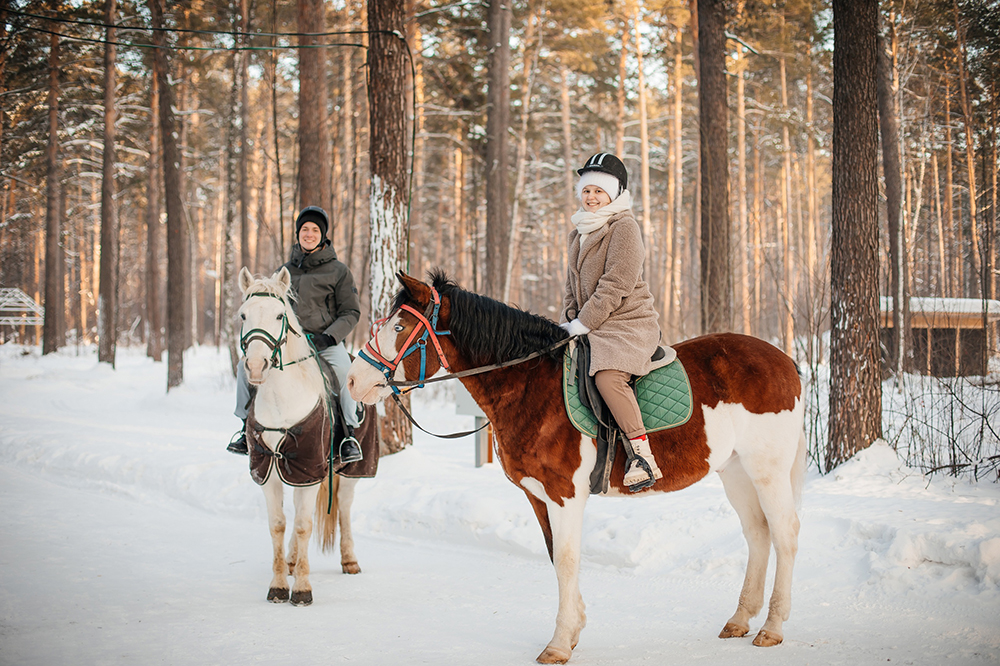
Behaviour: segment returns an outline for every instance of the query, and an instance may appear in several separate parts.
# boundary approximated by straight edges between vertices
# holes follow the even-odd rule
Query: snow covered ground
[[[474,468],[472,440],[445,441],[417,433],[415,446],[381,461],[377,479],[359,483],[354,515],[361,576],[341,575],[338,556],[311,551],[315,604],[303,609],[264,601],[270,577],[270,548],[262,494],[249,477],[245,460],[224,452],[226,442],[239,423],[231,414],[233,387],[223,354],[206,347],[188,353],[184,386],[165,394],[165,364],[154,364],[134,350],[120,350],[117,370],[97,363],[94,351],[41,356],[5,344],[0,355],[0,664],[238,664],[290,659],[303,664],[530,664],[552,635],[557,588],[530,505],[496,465]],[[754,620],[749,638],[722,641],[715,637],[735,608],[747,553],[737,520],[715,476],[679,493],[641,500],[592,498],[586,512],[581,583],[589,621],[571,661],[575,664],[1000,664],[1000,486],[919,475],[901,465],[891,448],[876,445],[824,478],[811,470],[804,491],[799,555],[794,576],[792,613],[782,646],[762,650],[749,644],[763,617]],[[472,418],[455,415],[448,389],[415,393],[415,416],[439,430],[468,428]]]

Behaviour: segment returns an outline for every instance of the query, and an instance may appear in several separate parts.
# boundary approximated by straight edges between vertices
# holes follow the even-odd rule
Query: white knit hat
[[[585,171],[580,177],[576,186],[576,194],[578,199],[582,199],[582,189],[588,185],[595,185],[605,191],[613,202],[621,193],[622,189],[619,179],[612,175],[604,172],[590,170],[592,171]]]

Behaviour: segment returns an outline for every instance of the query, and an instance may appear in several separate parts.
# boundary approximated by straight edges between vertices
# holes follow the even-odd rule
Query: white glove
[[[567,331],[571,337],[576,336],[584,335],[589,333],[591,329],[586,326],[577,318],[576,318],[571,321],[559,325],[560,327]]]

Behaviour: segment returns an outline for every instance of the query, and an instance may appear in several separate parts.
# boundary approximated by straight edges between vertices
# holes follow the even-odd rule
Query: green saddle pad
[[[693,404],[689,379],[680,361],[676,360],[636,380],[636,394],[646,432],[654,432],[678,426],[687,422],[691,416]],[[576,375],[576,365],[573,361],[571,351],[568,347],[564,354],[563,377],[564,402],[569,419],[578,431],[591,437],[597,437],[598,423],[591,410],[581,403]]]

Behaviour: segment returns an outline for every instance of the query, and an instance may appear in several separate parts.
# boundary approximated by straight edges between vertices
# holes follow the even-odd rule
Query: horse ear
[[[284,292],[286,292],[290,286],[291,282],[290,274],[286,267],[283,265],[275,275]]]
[[[254,279],[249,270],[244,265],[239,274],[239,286],[243,294],[245,294],[252,283]]]
[[[424,283],[400,271],[397,273],[397,277],[402,284],[404,288],[411,296],[415,300],[419,302],[427,302],[430,298],[430,287]]]

